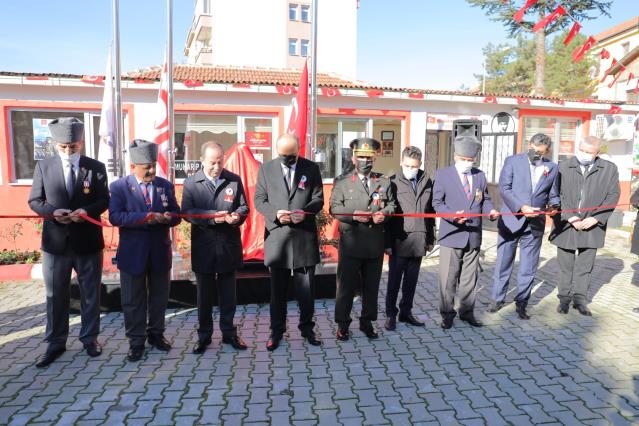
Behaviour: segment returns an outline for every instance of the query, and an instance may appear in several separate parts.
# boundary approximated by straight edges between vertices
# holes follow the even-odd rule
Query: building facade
[[[184,51],[188,64],[257,67],[281,69],[301,69],[310,53],[311,27],[312,12],[310,0],[196,0],[193,21],[186,40]],[[355,79],[357,51],[357,13],[359,1],[355,0],[324,0],[318,3],[318,71],[333,73]]]

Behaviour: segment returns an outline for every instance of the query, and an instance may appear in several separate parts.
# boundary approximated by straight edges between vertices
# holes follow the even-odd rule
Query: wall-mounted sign
[[[253,147],[266,147],[271,148],[271,132],[251,132],[247,131],[245,134],[245,142],[248,146]]]

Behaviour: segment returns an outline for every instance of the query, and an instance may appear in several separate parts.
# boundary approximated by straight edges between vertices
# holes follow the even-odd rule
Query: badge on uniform
[[[374,192],[372,195],[373,201],[373,205],[379,206],[380,204],[380,195],[378,192]]]
[[[85,178],[83,182],[83,193],[86,195],[90,194],[90,187],[92,176],[92,170],[89,170],[89,171]]]
[[[298,187],[298,189],[304,190],[305,188],[305,182],[307,181],[307,177],[304,175],[302,175],[299,182]]]
[[[169,204],[168,202],[168,198],[166,194],[165,193],[161,193],[159,194],[162,202],[162,204],[164,208],[168,208]]]
[[[475,197],[476,202],[482,202],[483,198],[483,193],[480,188],[476,188]]]
[[[225,191],[224,202],[233,202],[234,198],[234,192],[232,188],[227,188]]]

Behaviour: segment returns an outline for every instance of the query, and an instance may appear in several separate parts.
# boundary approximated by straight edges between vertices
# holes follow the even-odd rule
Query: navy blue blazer
[[[558,182],[558,164],[546,159],[542,159],[545,170],[541,176],[533,193],[530,171],[530,163],[527,153],[523,153],[507,157],[500,174],[499,185],[500,191],[503,201],[501,209],[501,213],[512,213],[519,212],[522,206],[526,205],[543,209],[549,206],[560,205]],[[544,233],[546,216],[540,216],[536,218],[528,218],[521,216],[504,215],[499,218],[499,226],[505,226],[510,232],[514,233],[529,227],[536,236]]]
[[[172,253],[169,228],[180,223],[181,219],[177,217],[171,219],[170,224],[150,224],[143,222],[149,212],[146,207],[143,195],[135,176],[130,175],[116,180],[110,185],[111,197],[109,207],[109,221],[115,226],[119,226],[119,243],[116,256],[118,269],[133,275],[139,275],[149,270],[156,272],[167,271],[171,269]],[[175,195],[174,186],[167,180],[156,176],[153,181],[152,212],[162,213],[166,212],[181,213]]]
[[[436,171],[434,178],[433,199],[433,207],[437,213],[454,213],[462,210],[467,213],[488,213],[494,208],[487,190],[487,182],[484,172],[476,168],[471,169],[472,181],[472,199],[468,200],[458,173],[454,166],[450,166]],[[482,217],[471,217],[463,224],[455,223],[453,218],[442,218],[440,222],[438,243],[442,246],[461,249],[468,246],[473,249],[481,247],[482,231]]]

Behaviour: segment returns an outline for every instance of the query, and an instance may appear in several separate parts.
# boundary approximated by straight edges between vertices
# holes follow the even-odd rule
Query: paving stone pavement
[[[593,318],[583,317],[573,310],[566,316],[558,315],[555,282],[558,272],[554,246],[544,243],[540,269],[530,305],[531,321],[518,321],[512,303],[496,314],[486,314],[495,254],[495,233],[486,232],[477,313],[487,326],[478,330],[456,320],[453,330],[443,332],[438,325],[437,259],[424,260],[413,312],[427,323],[422,329],[400,324],[394,333],[383,330],[386,272],[380,288],[379,340],[369,341],[354,327],[354,338],[347,342],[335,341],[334,300],[316,301],[317,326],[324,345],[320,348],[305,345],[297,330],[297,306],[289,303],[289,332],[283,345],[272,354],[264,349],[269,333],[269,305],[240,305],[235,320],[250,349],[239,353],[220,343],[219,329],[209,350],[201,357],[190,353],[196,338],[197,319],[195,310],[169,310],[166,333],[175,346],[167,355],[150,349],[142,363],[126,363],[127,346],[121,313],[105,314],[102,319],[103,356],[91,360],[76,339],[80,319],[73,315],[68,351],[46,370],[37,370],[33,363],[46,347],[42,342],[45,320],[44,291],[42,282],[0,284],[0,424],[156,425],[189,424],[359,425],[450,424],[476,425],[525,424],[639,424],[639,316],[630,310],[639,304],[639,271],[636,258],[629,253],[628,237],[612,234],[597,258],[591,290]]]

